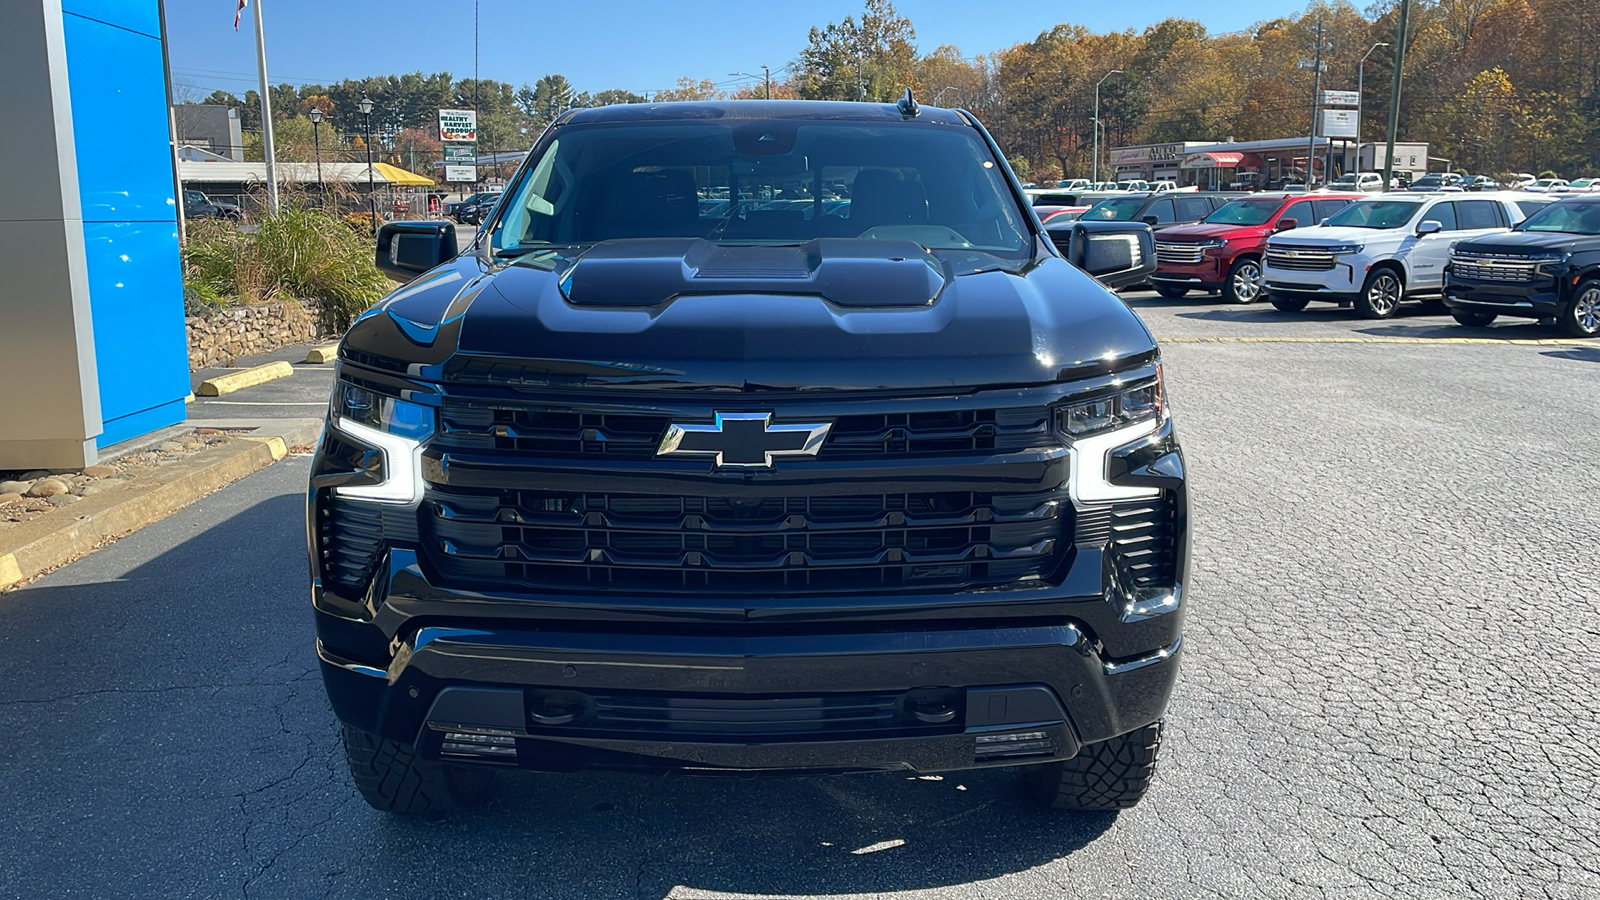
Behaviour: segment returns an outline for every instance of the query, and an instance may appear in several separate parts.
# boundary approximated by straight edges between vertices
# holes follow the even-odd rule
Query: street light
[[[743,72],[738,72],[730,73],[730,76],[737,76],[755,78],[762,77],[765,85],[765,99],[770,100],[771,96],[770,87],[771,87],[770,70],[768,66],[762,65],[764,76],[755,76],[754,74]]]
[[[1123,74],[1123,70],[1115,69],[1109,72],[1096,84],[1094,96],[1094,144],[1092,168],[1092,180],[1098,185],[1099,141],[1100,128],[1099,105],[1100,86],[1113,74]]]
[[[1357,140],[1357,153],[1356,168],[1359,173],[1360,165],[1359,155],[1361,144],[1361,138],[1360,131],[1363,124],[1362,113],[1362,106],[1364,98],[1364,65],[1370,55],[1379,48],[1391,46],[1386,42],[1380,42],[1374,44],[1358,62],[1358,87],[1357,120],[1358,129]],[[1386,182],[1381,189],[1388,190],[1389,186]],[[1376,161],[1374,152],[1374,164]]]
[[[358,108],[364,119],[364,129],[369,181],[369,211],[374,239],[377,235],[377,219],[375,201],[375,180],[373,168],[372,149],[372,137],[370,123],[370,117],[374,104],[365,94],[358,104]]]
[[[936,92],[930,102],[930,105],[934,106],[938,105],[943,95],[948,92],[956,89],[956,86],[952,85],[943,88]]]
[[[325,189],[320,162],[320,123],[323,118],[323,114],[319,107],[313,106],[308,112],[308,117],[313,125],[316,166],[319,191],[319,203],[325,199]]]

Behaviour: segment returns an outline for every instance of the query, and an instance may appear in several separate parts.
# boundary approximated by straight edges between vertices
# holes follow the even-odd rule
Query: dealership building
[[[1304,183],[1308,147],[1313,151],[1312,174],[1319,184],[1331,179],[1323,173],[1328,163],[1330,139],[1325,137],[1299,137],[1254,141],[1199,142],[1192,141],[1111,148],[1110,164],[1118,179],[1171,180],[1181,185],[1213,190],[1274,188],[1287,183]],[[1359,154],[1356,142],[1336,138],[1332,140],[1332,179],[1356,168],[1358,159],[1370,154]],[[1396,168],[1420,174],[1428,169],[1426,144],[1396,145]],[[1379,158],[1384,145],[1378,145]]]

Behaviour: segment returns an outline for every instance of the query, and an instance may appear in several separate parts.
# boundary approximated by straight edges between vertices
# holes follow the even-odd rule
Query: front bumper
[[[1192,289],[1213,291],[1219,289],[1225,283],[1227,267],[1220,260],[1208,255],[1200,263],[1190,264],[1158,263],[1158,270],[1149,277],[1152,283]]]
[[[1340,257],[1331,270],[1301,271],[1279,268],[1263,264],[1263,282],[1265,290],[1271,295],[1290,299],[1337,303],[1348,306],[1357,297],[1369,266],[1365,258]]]
[[[417,747],[423,755],[551,770],[588,767],[830,771],[861,770],[941,771],[1071,758],[1084,742],[1108,739],[1161,718],[1172,690],[1182,646],[1179,609],[1150,620],[1170,641],[1131,658],[1111,658],[1083,622],[1066,617],[1030,617],[984,623],[958,622],[769,625],[739,630],[686,623],[629,629],[616,623],[487,620],[417,625],[433,617],[409,617],[384,667],[345,657],[329,646],[354,628],[385,629],[431,589],[403,550],[389,563],[389,593],[376,621],[350,620],[354,608],[317,588],[318,653],[332,705],[342,722]],[[1077,600],[1077,604],[1104,605],[1103,597]],[[475,741],[495,749],[472,754]]]
[[[1444,291],[1444,301],[1448,307],[1465,311],[1531,318],[1555,317],[1561,314],[1565,301],[1561,294],[1558,281],[1552,278],[1530,283],[1513,284],[1471,281],[1448,275]]]

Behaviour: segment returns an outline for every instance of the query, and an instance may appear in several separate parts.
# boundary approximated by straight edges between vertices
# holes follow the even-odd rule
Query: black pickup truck
[[[1581,338],[1600,334],[1600,197],[1575,197],[1544,206],[1508,232],[1463,241],[1452,248],[1444,282],[1444,300],[1458,324],[1478,327],[1487,326],[1500,315],[1554,320],[1563,333]]]
[[[1021,765],[1033,795],[1057,808],[1114,809],[1134,805],[1149,786],[1182,647],[1190,543],[1186,478],[1155,341],[1136,315],[1084,271],[1144,278],[1153,264],[1143,223],[1101,223],[1047,237],[991,137],[969,113],[920,107],[908,96],[898,104],[777,102],[639,104],[568,112],[535,145],[473,244],[459,254],[449,222],[389,223],[378,236],[379,267],[411,282],[361,317],[342,340],[329,419],[311,470],[308,524],[318,656],[357,788],[373,807],[400,812],[432,811],[482,797],[496,768],[662,767],[701,772],[939,771]]]

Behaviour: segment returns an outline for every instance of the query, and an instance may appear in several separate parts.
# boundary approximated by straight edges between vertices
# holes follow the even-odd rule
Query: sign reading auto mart
[[[476,142],[476,110],[448,109],[440,109],[439,114],[439,128],[440,140],[444,142]]]

